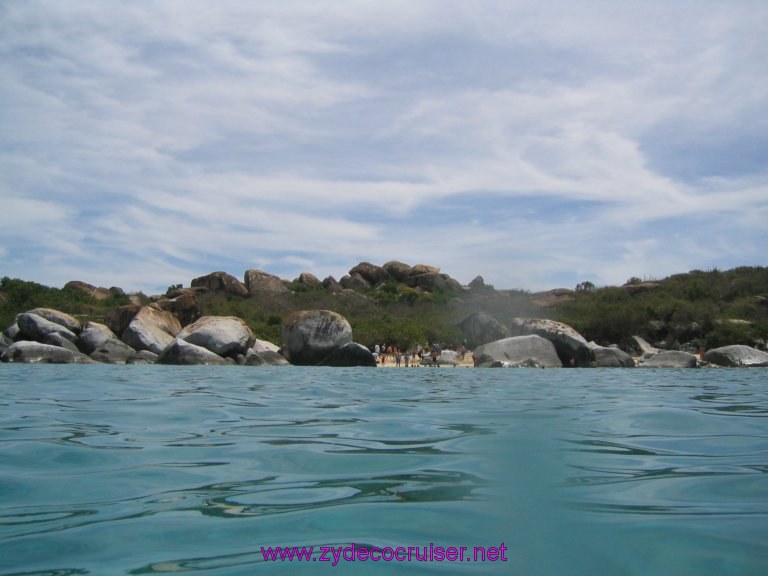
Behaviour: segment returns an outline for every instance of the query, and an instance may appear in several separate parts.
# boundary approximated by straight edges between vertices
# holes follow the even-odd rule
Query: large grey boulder
[[[69,350],[73,352],[80,352],[80,351],[76,344],[59,333],[57,332],[51,332],[44,337],[40,342],[44,344],[52,345],[64,348]]]
[[[244,354],[253,345],[255,338],[251,330],[243,320],[236,317],[204,316],[180,331],[176,337],[205,348],[221,356],[235,357],[239,354]]]
[[[317,277],[312,274],[308,272],[302,272],[299,276],[295,281],[297,284],[317,289],[322,288],[323,284]]]
[[[596,367],[635,367],[634,359],[627,353],[617,348],[611,347],[603,347],[590,342],[590,348],[592,349],[595,359],[593,365]]]
[[[256,269],[250,269],[245,271],[244,276],[245,285],[249,294],[281,294],[288,293],[289,289],[285,285],[282,280],[278,277]]]
[[[64,327],[77,335],[81,330],[81,324],[76,318],[66,313],[54,309],[46,308],[35,308],[26,312],[35,314]]]
[[[366,367],[376,367],[377,364],[372,352],[366,347],[358,343],[350,342],[340,347],[333,349],[330,354],[321,361],[319,365],[339,367],[353,367],[357,366]]]
[[[383,265],[384,270],[397,282],[404,283],[412,271],[411,266],[398,261],[389,261]]]
[[[84,364],[94,363],[94,361],[86,355],[79,352],[74,352],[62,347],[30,341],[18,341],[7,348],[0,357],[0,361],[5,362],[32,363],[44,363],[67,364],[71,363]]]
[[[17,323],[19,327],[19,334],[16,339],[32,341],[42,342],[49,333],[58,333],[65,338],[73,342],[77,340],[77,335],[72,331],[60,324],[48,320],[43,317],[33,313],[26,312],[18,315],[17,319]]]
[[[102,363],[119,364],[123,364],[136,353],[136,350],[116,338],[109,338],[98,345],[90,355],[91,358]]]
[[[460,360],[459,353],[453,350],[441,350],[437,360],[437,365],[444,365],[455,366],[459,364]],[[422,357],[420,364],[426,366],[430,366],[434,365],[431,354],[427,354]]]
[[[467,338],[471,346],[480,345],[509,337],[509,333],[508,329],[492,317],[483,312],[478,312],[469,316],[459,323],[458,327],[463,335]]]
[[[482,276],[478,275],[467,285],[470,290],[484,290],[489,287],[486,285]]]
[[[13,322],[7,327],[3,330],[3,334],[12,341],[14,341],[18,339],[20,331],[17,320],[18,320],[18,314]]]
[[[80,350],[86,354],[91,354],[102,344],[108,340],[117,338],[113,331],[109,329],[106,325],[89,321],[84,326],[82,331],[79,336],[77,344]]]
[[[549,319],[533,318],[513,318],[510,328],[510,335],[514,336],[527,335],[537,335],[552,341],[563,366],[574,366],[587,367],[591,366],[594,359],[594,355],[585,338],[569,325]]]
[[[339,283],[343,288],[352,290],[359,289],[370,289],[371,285],[363,276],[358,273],[343,276],[339,282]]]
[[[764,367],[768,366],[768,353],[746,345],[730,345],[722,347],[714,348],[704,353],[703,360],[712,364],[725,367]]]
[[[198,289],[190,288],[177,288],[167,292],[166,297],[156,302],[157,307],[172,313],[179,321],[182,327],[192,323],[200,318],[202,313],[200,305],[197,298]]]
[[[186,365],[222,365],[231,363],[224,358],[201,346],[196,345],[179,338],[171,340],[173,341],[159,354],[156,364]]]
[[[442,277],[444,283],[444,287],[448,290],[452,292],[461,292],[465,290],[462,284],[447,274],[441,274],[441,279]]]
[[[147,350],[159,354],[170,344],[181,330],[181,326],[177,318],[169,312],[150,306],[144,306],[139,310],[122,335],[121,340],[136,350]]]
[[[280,347],[273,343],[265,340],[256,339],[252,347],[246,353],[244,361],[244,365],[254,366],[258,365],[277,366],[288,365],[291,363],[280,353]]]
[[[366,262],[362,262],[350,269],[349,273],[350,277],[354,277],[356,274],[363,278],[369,285],[374,287],[382,283],[392,280],[392,278],[387,270],[382,267]]]
[[[547,339],[536,335],[510,337],[482,345],[475,349],[473,354],[475,367],[516,366],[542,367],[547,368],[562,367],[562,363],[552,342]]]
[[[432,292],[438,289],[448,288],[448,283],[446,282],[445,275],[443,275],[438,272],[426,272],[421,274],[411,274],[406,281],[406,285],[410,287],[419,289],[428,292]]]
[[[147,350],[142,350],[136,352],[132,355],[126,359],[126,364],[154,364],[158,358],[158,354],[156,354]]]
[[[130,303],[108,311],[105,316],[106,325],[119,337],[123,335],[130,324],[142,308],[141,304]]]
[[[323,280],[322,285],[325,289],[331,292],[337,293],[342,291],[343,289],[342,285],[332,276],[328,276]]]
[[[422,264],[415,264],[411,269],[409,276],[418,276],[424,274],[440,274],[440,268],[434,266]]]
[[[245,285],[234,277],[222,271],[217,271],[204,276],[193,279],[191,282],[191,287],[202,287],[213,293],[219,293],[230,294],[243,297],[248,296],[249,292]]]
[[[13,340],[4,334],[0,334],[0,354],[13,344]]]
[[[654,347],[643,338],[640,336],[636,335],[629,338],[628,346],[636,352],[638,356],[645,357],[650,357],[660,352],[659,349]]]
[[[446,288],[457,288],[461,289],[461,285],[457,282],[453,284],[454,281],[446,274],[440,274],[440,269],[436,267],[422,264],[417,264],[411,268],[410,272],[404,281],[407,286],[420,289],[426,292],[432,292],[437,289]]]
[[[70,281],[65,284],[64,288],[78,290],[98,300],[104,300],[116,295],[118,295],[124,291],[114,288],[110,289],[99,287],[80,281],[74,281]]]
[[[640,364],[641,367],[656,368],[696,368],[698,365],[697,357],[693,354],[681,351],[667,350],[653,355]]]
[[[298,311],[290,315],[284,322],[282,333],[283,346],[281,352],[292,364],[303,365],[317,365],[323,362],[331,353],[352,341],[352,330],[348,321],[338,313],[326,310]]]
[[[255,339],[251,347],[254,351],[259,352],[270,351],[279,353],[280,347],[273,343],[268,341],[259,339]]]
[[[438,359],[439,363],[448,365],[457,366],[460,362],[460,355],[458,351],[452,350],[442,350]]]
[[[287,359],[277,351],[271,350],[258,350],[251,348],[245,353],[244,365],[249,366],[277,366],[290,365]]]

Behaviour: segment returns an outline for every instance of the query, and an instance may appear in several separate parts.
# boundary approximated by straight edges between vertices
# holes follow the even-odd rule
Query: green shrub
[[[722,346],[740,344],[752,346],[756,338],[756,334],[751,325],[728,322],[727,321],[717,324],[714,329],[707,333],[705,340],[705,344],[707,349],[717,348]]]

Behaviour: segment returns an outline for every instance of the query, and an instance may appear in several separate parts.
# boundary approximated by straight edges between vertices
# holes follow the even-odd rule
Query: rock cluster
[[[476,338],[485,338],[489,340],[474,350],[474,364],[479,367],[567,367],[579,366],[629,368],[636,366],[646,368],[694,368],[704,365],[726,367],[768,367],[768,353],[743,345],[734,345],[708,350],[702,358],[690,352],[655,348],[639,336],[633,336],[627,344],[638,359],[616,346],[603,347],[593,342],[587,342],[574,328],[562,323],[542,318],[514,318],[508,331],[515,336],[493,339],[495,335],[504,333],[507,328],[485,314],[473,314],[459,324],[464,333]]]
[[[114,296],[121,296],[125,294],[122,289],[117,287],[105,288],[101,287],[97,287],[87,283],[79,281],[71,281],[64,285],[64,289],[71,289],[78,290],[93,297],[98,300],[104,300]]]
[[[242,281],[220,270],[192,280],[190,288],[170,287],[164,296],[152,297],[150,304],[136,296],[131,303],[111,310],[101,323],[90,321],[83,323],[70,315],[48,308],[35,308],[19,314],[0,336],[0,359],[7,362],[74,362],[195,364],[377,366],[371,350],[353,341],[351,326],[347,320],[331,310],[308,310],[294,313],[283,322],[283,347],[258,340],[243,319],[230,316],[204,316],[198,297],[209,292],[232,298],[292,298],[299,292],[325,290],[349,302],[372,300],[366,291],[381,289],[383,294],[397,287],[409,296],[423,291],[469,292],[488,303],[493,289],[478,276],[466,287],[435,267],[422,264],[413,266],[393,260],[379,266],[364,261],[356,265],[338,282],[331,276],[322,281],[306,271],[290,283],[260,270],[246,270]],[[650,321],[642,331],[652,344],[637,335],[606,347],[588,341],[569,325],[548,319],[532,317],[513,318],[503,323],[482,311],[469,316],[457,325],[466,345],[473,346],[475,366],[691,368],[701,366],[768,366],[768,353],[746,346],[725,346],[700,355],[696,343],[702,336],[702,327],[693,322]],[[125,295],[120,288],[100,288],[74,280],[65,286],[100,299]],[[534,295],[531,302],[539,308],[575,297],[572,290],[560,289]],[[628,291],[645,291],[658,289],[657,283],[633,282],[623,287]],[[447,365],[458,363],[444,349],[439,362]],[[755,305],[768,308],[768,298],[755,296]]]
[[[3,362],[90,363],[149,363],[182,365],[199,364],[221,365],[234,364],[253,366],[290,364],[342,366],[376,366],[373,355],[367,348],[352,342],[351,329],[346,319],[330,311],[312,311],[294,314],[285,326],[286,345],[282,351],[272,344],[257,339],[243,320],[235,317],[204,316],[183,327],[175,315],[156,304],[125,310],[115,316],[116,331],[104,324],[88,321],[83,325],[75,318],[56,310],[39,308],[18,315],[14,323],[4,332],[0,341],[0,358]]]
[[[447,274],[441,273],[439,268],[423,264],[418,264],[413,266],[397,261],[390,261],[381,266],[365,262],[359,263],[338,281],[330,276],[321,281],[309,272],[303,272],[292,283],[318,289],[323,289],[333,292],[348,290],[376,288],[389,283],[394,282],[425,292],[431,292],[440,289],[456,292],[472,289],[482,289],[486,288],[481,277],[477,277],[469,286],[465,287]],[[233,276],[221,271],[215,272],[193,279],[191,285],[193,289],[245,298],[255,295],[277,295],[290,293],[289,283],[274,275],[255,269],[245,270],[243,282]]]
[[[464,290],[463,286],[457,281],[448,275],[440,272],[439,268],[422,264],[418,264],[412,267],[399,261],[390,261],[381,266],[365,262],[360,263],[352,268],[339,282],[343,288],[374,288],[392,282],[400,283],[412,288],[421,290],[425,292],[431,292],[441,289],[457,292]]]

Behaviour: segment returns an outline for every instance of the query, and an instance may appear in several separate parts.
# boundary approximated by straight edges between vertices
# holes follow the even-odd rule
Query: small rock
[[[188,365],[221,365],[228,364],[227,360],[205,348],[188,342],[182,339],[177,338],[172,341],[159,355],[156,361],[157,364]]]
[[[116,338],[109,338],[98,345],[96,349],[90,354],[91,358],[99,362],[113,364],[123,364],[137,352],[134,349]]]
[[[18,341],[7,348],[0,358],[1,362],[36,363],[44,363],[67,364],[71,363],[84,364],[94,363],[94,361],[86,355],[79,352],[75,352],[58,346],[29,341]]]
[[[641,364],[642,367],[655,368],[695,368],[699,365],[696,356],[692,354],[680,351],[666,350],[653,355]]]

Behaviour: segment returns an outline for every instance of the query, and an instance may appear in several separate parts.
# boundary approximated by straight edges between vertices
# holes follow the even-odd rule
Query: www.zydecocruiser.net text
[[[506,556],[507,548],[503,542],[498,546],[475,546],[471,548],[464,546],[437,546],[431,543],[427,546],[412,546],[386,547],[364,546],[353,543],[347,546],[269,547],[261,547],[261,554],[264,561],[293,562],[330,562],[334,567],[341,562],[369,561],[376,562],[503,562],[509,561]]]

